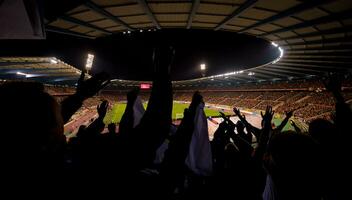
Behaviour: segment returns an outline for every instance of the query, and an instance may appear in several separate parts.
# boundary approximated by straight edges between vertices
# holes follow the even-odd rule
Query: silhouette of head
[[[297,197],[306,195],[309,197],[317,195],[320,173],[319,175],[320,163],[320,155],[317,143],[310,137],[308,135],[298,134],[293,131],[286,131],[274,135],[269,143],[267,159],[265,165],[269,173],[272,177],[283,199],[287,199],[292,196],[297,199]]]
[[[244,129],[245,127],[242,121],[238,120],[240,121],[237,121],[236,126],[238,133],[244,133]]]
[[[108,130],[110,134],[115,134],[116,132],[116,125],[114,123],[110,123],[108,126]]]
[[[333,135],[335,131],[334,132],[335,127],[334,126],[331,122],[324,119],[315,119],[317,120],[313,120],[309,125],[309,134],[318,142],[323,145],[326,145],[332,141],[336,136]]]
[[[0,103],[1,117],[0,115],[2,145],[0,154],[6,154],[9,159],[14,158],[19,161],[23,158],[30,162],[36,160],[35,158],[39,158],[39,160],[45,160],[45,158],[53,158],[52,154],[56,154],[62,147],[65,142],[65,137],[63,134],[63,120],[61,114],[61,110],[59,105],[52,96],[45,92],[42,84],[33,82],[9,82],[0,86]]]

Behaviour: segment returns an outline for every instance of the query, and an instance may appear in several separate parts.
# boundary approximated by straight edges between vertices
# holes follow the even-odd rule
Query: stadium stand
[[[110,80],[103,72],[90,76],[53,57],[0,57],[0,120],[1,194],[14,198],[19,194],[29,197],[32,193],[48,197],[69,196],[68,192],[77,193],[80,198],[97,196],[101,198],[188,199],[237,199],[292,200],[297,199],[322,200],[349,199],[350,192],[348,188],[351,158],[350,154],[352,111],[352,85],[350,73],[351,57],[351,14],[352,5],[350,0],[314,0],[310,1],[290,0],[196,0],[192,1],[180,0],[140,0],[134,1],[116,0],[66,1],[68,5],[54,0],[46,4],[45,23],[46,31],[91,39],[117,34],[128,35],[138,30],[153,31],[164,28],[195,28],[237,32],[250,35],[270,41],[280,52],[280,57],[268,63],[242,70],[199,78],[172,82],[169,75],[174,53],[171,47],[160,47],[154,51],[154,78],[151,90],[141,90],[139,94],[143,102],[149,101],[144,113],[141,102],[137,102],[138,91],[132,90],[144,83],[137,80],[111,80],[111,84],[105,87]],[[220,119],[207,119],[204,111],[206,104],[229,106],[237,119],[236,123],[224,113]],[[126,106],[117,131],[115,123],[105,124],[104,120],[109,110],[109,103],[124,102]],[[189,102],[189,106],[184,111],[184,117],[176,125],[172,123],[173,100]],[[73,137],[67,139],[64,130],[65,124],[78,131]],[[207,127],[209,122],[218,125],[210,142]],[[2,0],[0,7],[16,3],[25,9],[23,2]],[[284,116],[276,127],[274,111]],[[260,126],[255,126],[249,120],[254,117],[260,117]],[[287,131],[283,130],[289,122],[294,129]],[[305,128],[298,126],[303,121]]]

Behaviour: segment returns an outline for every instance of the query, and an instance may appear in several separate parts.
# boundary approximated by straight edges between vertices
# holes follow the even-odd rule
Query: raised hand
[[[286,113],[286,118],[291,118],[293,116],[293,112],[295,111],[292,110],[287,112],[286,110],[285,115]]]
[[[342,86],[341,79],[337,73],[333,73],[335,74],[329,74],[327,78],[323,83],[325,85],[326,89],[330,91],[334,95],[336,102],[344,102],[344,99],[341,93]]]
[[[85,73],[82,71],[81,75],[78,81],[77,86],[76,95],[84,99],[91,97],[97,93],[108,84],[110,83],[109,75],[107,73],[103,72],[100,73],[95,75],[92,77],[86,80],[84,80],[85,76]]]
[[[224,113],[220,111],[219,110],[220,116],[221,117],[225,120],[223,121],[231,122],[230,117],[231,116],[226,116],[225,113]]]
[[[171,65],[175,54],[175,50],[173,47],[169,46],[161,46],[163,47],[156,48],[153,52],[153,61],[155,69],[154,69],[156,74],[162,75],[169,74],[170,72]]]
[[[203,98],[201,94],[197,91],[193,94],[191,105],[190,103],[190,108],[195,108],[201,103],[203,103]]]
[[[237,116],[240,116],[241,115],[240,110],[235,107],[234,106],[233,111]]]
[[[339,92],[341,91],[341,87],[342,85],[340,77],[339,78],[338,74],[334,73],[333,74],[329,74],[327,78],[323,83],[327,90],[331,91],[332,92]]]
[[[133,103],[134,103],[134,102],[136,99],[139,93],[139,88],[135,88],[137,89],[134,89],[128,92],[127,95],[127,101]]]
[[[104,118],[107,112],[108,106],[109,105],[108,101],[104,100],[101,104],[97,106],[97,111],[99,115],[99,118]]]
[[[293,120],[290,120],[290,123],[294,128],[297,133],[302,133],[302,131],[301,130]]]
[[[271,123],[274,113],[274,111],[273,111],[271,106],[267,106],[266,109],[265,113],[264,115],[261,111],[261,115],[263,120],[266,125],[270,125],[271,127]]]

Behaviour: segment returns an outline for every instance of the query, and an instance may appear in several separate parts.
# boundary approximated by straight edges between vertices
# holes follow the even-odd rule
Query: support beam
[[[188,18],[187,29],[190,29],[192,24],[193,19],[195,14],[198,9],[200,2],[200,0],[193,0],[192,8],[191,9],[191,13],[190,13]]]
[[[324,43],[339,43],[352,44],[352,36],[344,36],[346,37],[338,38],[325,39],[323,38],[322,40],[306,41],[298,42],[294,43],[290,43],[282,45],[280,45],[281,47],[297,45],[305,45],[316,44],[320,44],[324,45]]]
[[[242,33],[248,30],[252,29],[256,27],[270,23],[283,18],[288,17],[293,15],[304,11],[315,7],[322,4],[329,2],[331,2],[331,0],[311,0],[313,1],[308,1],[288,9],[282,12],[279,12],[278,14],[260,21],[239,31],[239,33]]]
[[[288,76],[287,73],[283,73],[285,74],[281,73],[271,72],[266,69],[257,69],[256,68],[255,73],[259,73],[268,74],[272,77],[269,78],[271,79],[276,77],[271,76],[273,75],[275,76],[286,77]]]
[[[268,35],[290,31],[296,29],[310,27],[319,24],[326,23],[334,21],[339,20],[350,18],[351,18],[352,14],[352,10],[348,10],[346,11],[341,13],[333,14],[315,19],[294,25],[286,27],[282,29],[275,30],[270,32],[264,33],[260,35],[259,36],[263,37]]]
[[[295,49],[297,48],[291,49],[287,49],[285,50],[285,54],[291,54],[293,52],[298,51],[302,51],[316,53],[322,53],[322,52],[326,53],[331,52],[329,53],[340,52],[348,52],[352,50],[352,46],[350,45],[341,45],[343,46],[338,46],[336,49],[336,46],[332,47],[310,48],[301,48]]]
[[[342,61],[327,60],[323,60],[317,59],[319,60],[315,60],[299,59],[301,58],[297,59],[287,59],[285,58],[280,60],[282,62],[290,62],[307,63],[324,63],[341,64],[347,64],[352,65],[352,62]]]
[[[161,29],[161,27],[155,17],[150,8],[145,0],[136,0],[142,7],[145,12],[153,23],[157,28],[157,29]]]
[[[298,63],[282,62],[277,63],[280,65],[289,66],[297,66],[306,68],[307,67],[319,69],[340,69],[344,67],[333,66],[329,66],[323,65],[325,66],[318,64],[306,64]]]
[[[291,70],[293,69],[289,70],[288,70],[273,68],[269,67],[265,69],[268,72],[273,73],[275,72],[288,74],[303,75],[303,76],[307,75],[311,75],[311,74],[315,75],[318,73],[309,73],[311,72],[304,73],[299,71]]]
[[[254,77],[258,78],[260,77],[266,79],[270,79],[277,78],[270,75],[267,74],[269,73],[266,73],[257,69],[258,70],[253,70],[254,74],[255,72]],[[279,75],[282,77],[283,77],[283,75]]]
[[[237,17],[242,14],[242,13],[248,9],[252,8],[258,0],[248,0],[238,8],[229,16],[224,19],[219,25],[215,27],[215,30],[219,30],[220,29],[229,22],[233,19]]]
[[[106,30],[101,28],[88,23],[68,16],[61,16],[59,19],[72,23],[77,25],[86,27],[92,29],[102,32],[106,34],[112,34],[112,32]]]
[[[313,37],[326,35],[333,34],[344,34],[348,32],[352,32],[352,26],[343,26],[343,27],[326,30],[321,30],[319,31],[306,34],[301,34],[297,36],[293,36],[284,38],[280,38],[280,40],[276,40],[276,42],[283,41],[291,40],[292,39],[300,39],[309,37]]]
[[[101,8],[97,5],[91,1],[89,1],[85,3],[85,6],[99,14],[106,17],[107,18],[117,23],[122,25],[122,26],[128,30],[133,31],[134,29],[127,24],[125,22],[121,20],[117,17],[113,15],[109,12],[102,8]]]
[[[229,77],[229,81],[235,82],[240,81],[248,81],[248,79],[244,78],[239,78],[239,77],[235,75],[236,76],[233,76]]]
[[[301,71],[299,72],[306,71],[320,73],[321,71],[322,70],[311,69],[300,67],[281,66],[280,64],[276,65],[271,65],[270,68],[271,69],[273,68],[286,70],[288,69],[292,70]]]
[[[50,26],[47,25],[45,29],[46,31],[51,32],[62,34],[73,36],[77,37],[90,39],[94,39],[94,37],[78,33],[68,30],[62,29],[56,27]]]
[[[290,58],[288,59],[297,58],[306,58],[319,59],[323,58],[324,59],[351,59],[352,61],[352,55],[349,56],[345,55],[293,55],[289,54],[291,55],[285,55],[285,58]]]

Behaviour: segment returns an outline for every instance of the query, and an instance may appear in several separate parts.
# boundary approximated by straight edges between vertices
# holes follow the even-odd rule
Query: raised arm
[[[140,160],[145,164],[153,161],[157,149],[165,140],[169,133],[172,120],[172,86],[170,78],[170,68],[174,54],[174,50],[170,47],[158,48],[154,53],[154,77],[151,94],[149,100],[147,108],[139,124],[134,129],[133,133],[134,141],[138,147],[136,149],[137,153],[136,156],[141,156]]]
[[[120,135],[124,135],[130,133],[131,133],[132,129],[133,129],[134,119],[133,107],[139,92],[136,88],[135,90],[131,90],[127,95],[127,105],[124,113],[121,119],[119,126],[119,133]]]
[[[275,128],[274,132],[279,133],[277,132],[281,132],[284,127],[285,127],[289,120],[292,116],[293,115],[293,111],[288,111],[290,112],[285,112],[286,116],[285,119],[281,122],[279,126]]]
[[[96,75],[90,78],[91,79],[84,80],[85,75],[83,71],[78,81],[77,86],[76,93],[68,97],[64,100],[62,101],[61,106],[61,111],[64,122],[68,122],[68,121],[71,117],[82,105],[83,101],[95,95],[96,94],[110,82],[108,74],[107,74],[103,72]]]
[[[254,134],[257,139],[259,139],[261,131],[260,129],[255,127],[249,123],[246,119],[244,115],[241,114],[240,110],[235,107],[233,109],[234,112],[239,118],[246,127],[248,131],[249,131]]]
[[[169,146],[166,152],[161,171],[161,176],[163,179],[165,184],[164,186],[167,193],[173,192],[174,188],[183,181],[184,170],[185,160],[188,154],[189,150],[190,143],[192,138],[192,134],[194,129],[194,120],[197,106],[202,102],[202,97],[197,91],[193,96],[192,102],[189,108],[184,110],[184,117],[181,122],[178,128],[176,133],[170,140]]]
[[[290,120],[291,125],[293,126],[296,132],[297,133],[301,134],[302,132],[302,131],[293,120]]]
[[[350,106],[346,103],[345,102],[341,92],[342,86],[341,79],[338,74],[332,74],[328,77],[327,81],[324,82],[326,89],[332,93],[335,99],[335,108],[336,110],[335,119],[334,119],[336,127],[338,131],[338,136],[335,137],[344,138],[350,138],[350,132],[351,132],[350,128],[352,120],[352,112]],[[346,144],[345,145],[341,144],[341,146],[348,146],[348,139],[342,139],[341,142],[346,142]]]
[[[255,151],[254,157],[257,161],[261,161],[263,159],[264,153],[265,153],[267,149],[267,145],[269,141],[271,132],[272,132],[271,122],[274,114],[274,111],[272,111],[272,107],[271,106],[267,106],[265,113],[266,114],[261,113],[261,114],[263,121],[263,126],[262,133],[259,138],[258,145],[258,146]]]
[[[86,129],[87,132],[90,133],[95,134],[99,134],[104,130],[105,126],[103,120],[106,115],[109,103],[107,102],[109,101],[104,100],[101,104],[97,106],[98,118],[93,121]]]

